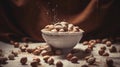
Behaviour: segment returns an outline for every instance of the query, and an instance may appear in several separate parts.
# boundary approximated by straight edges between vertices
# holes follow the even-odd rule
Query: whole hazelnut
[[[69,60],[73,63],[77,63],[78,61],[78,57],[74,56]]]
[[[38,67],[38,62],[37,61],[33,61],[30,63],[31,67]]]
[[[41,60],[39,59],[41,58],[34,58],[33,61],[36,61],[39,65]]]
[[[19,43],[17,42],[15,42],[14,45],[15,48],[18,48],[19,47]]]
[[[109,48],[112,44],[112,42],[111,41],[106,41],[105,45],[106,44]]]
[[[8,59],[7,57],[0,57],[0,63],[2,64],[6,64]]]
[[[20,48],[21,52],[25,52],[26,51],[26,47],[22,46]]]
[[[40,55],[41,51],[37,49],[32,52],[34,55]]]
[[[25,50],[29,53],[32,53],[33,51],[33,49],[32,48],[28,48]]]
[[[106,50],[101,49],[97,52],[100,53],[98,54],[102,56],[105,51]]]
[[[58,49],[59,50],[55,50],[55,54],[57,55],[61,55],[62,53],[62,51]]]
[[[45,55],[47,56],[43,56],[43,60],[47,63],[47,62],[50,57],[51,56]]]
[[[56,67],[63,67],[63,63],[61,61],[57,61],[56,63]]]
[[[25,65],[27,61],[27,57],[22,57],[20,60],[21,64],[24,65]]]
[[[89,43],[88,41],[85,41],[81,44],[86,45],[90,44]]]
[[[53,58],[49,58],[47,61],[48,64],[50,65],[54,64],[54,59]]]
[[[117,52],[117,50],[115,46],[113,46],[108,50],[111,52]]]
[[[73,56],[73,54],[69,53],[66,57],[67,60],[70,60]]]
[[[91,53],[92,49],[90,48],[86,48],[85,51],[87,53]]]
[[[24,44],[24,47],[28,48],[26,47],[30,46],[28,44]]]
[[[88,67],[88,65],[84,64],[85,65],[81,65],[81,67]]]
[[[9,54],[8,56],[9,60],[14,60],[14,56],[15,58],[14,54]]]
[[[47,50],[43,50],[41,53],[42,56],[48,55],[48,51]]]
[[[102,50],[106,50],[106,47],[104,46],[101,47]]]
[[[103,52],[103,56],[109,56],[109,53],[105,52],[104,54]]]
[[[96,40],[91,40],[90,39],[89,44],[92,43],[96,44]]]
[[[114,63],[112,59],[110,58],[106,58],[106,63],[108,67],[113,67],[113,63]]]
[[[91,65],[95,63],[96,59],[97,58],[91,57],[87,60],[87,63]]]
[[[18,52],[13,51],[11,52],[16,58],[18,56]]]

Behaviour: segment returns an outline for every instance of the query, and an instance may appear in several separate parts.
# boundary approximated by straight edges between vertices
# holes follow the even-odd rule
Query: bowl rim
[[[79,35],[84,33],[85,32],[81,29],[80,28],[80,32],[55,32],[47,31],[43,29],[40,31],[44,34],[53,35]]]

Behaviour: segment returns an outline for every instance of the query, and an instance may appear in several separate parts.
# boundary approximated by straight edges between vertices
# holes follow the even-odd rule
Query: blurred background
[[[41,34],[40,30],[44,28],[46,25],[51,24],[62,21],[66,21],[67,22],[75,24],[73,25],[78,25],[79,27],[85,31],[84,36],[82,40],[86,40],[100,38],[111,38],[116,39],[120,41],[120,13],[119,4],[118,0],[74,0],[76,1],[72,0],[0,0],[0,40],[5,42],[9,42],[11,40],[20,41],[24,42],[29,40],[35,42],[42,42],[44,41],[41,35]]]

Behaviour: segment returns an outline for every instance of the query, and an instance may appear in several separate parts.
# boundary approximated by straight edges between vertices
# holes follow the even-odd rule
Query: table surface
[[[39,57],[41,60],[41,64],[43,64],[37,67],[57,67],[54,65],[50,65],[46,63],[43,61],[43,57],[41,56],[36,56],[32,54],[29,54],[26,52],[22,53],[21,53],[17,56],[19,57],[15,57],[15,60],[8,60],[8,64],[2,65],[4,67],[31,67],[30,64],[31,60],[32,62],[33,57]],[[85,46],[80,43],[78,44],[73,48],[75,49],[79,49],[79,52],[75,53],[75,55],[79,57],[79,59],[78,63],[72,63],[63,58],[64,55],[56,56],[51,56],[55,59],[55,63],[54,61],[55,64],[58,60],[61,60],[63,63],[63,67],[81,67],[81,65],[86,64],[87,64],[83,57],[87,56],[88,54],[84,52],[85,48],[87,48],[87,46]],[[106,67],[105,59],[108,57],[105,57],[101,56],[98,54],[98,50],[101,48],[99,47],[105,45],[103,44],[96,44],[95,47],[91,53],[92,54],[93,54],[96,59],[96,61],[94,65],[90,65],[89,67]],[[3,42],[0,42],[0,47],[3,51],[6,57],[9,55],[12,50],[16,51],[20,51],[19,50],[18,48],[14,48],[14,46]],[[120,52],[112,53],[111,54],[107,48],[106,52],[110,53],[109,57],[113,59],[115,67],[120,67]],[[28,59],[28,61],[26,65],[21,65],[20,60],[21,57],[24,57],[25,55]],[[46,43],[29,43],[29,47],[32,47],[33,48],[40,45],[44,45]],[[120,44],[112,44],[115,45],[117,48],[117,50],[120,50]],[[22,46],[22,43],[21,44]]]

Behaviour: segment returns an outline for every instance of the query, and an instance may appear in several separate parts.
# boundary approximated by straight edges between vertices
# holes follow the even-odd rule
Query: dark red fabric
[[[91,38],[95,36],[97,37],[101,37],[101,35],[106,36],[119,36],[120,26],[119,21],[120,23],[120,17],[119,2],[118,4],[117,0],[0,0],[0,40],[8,41],[12,39],[18,40],[22,40],[26,39],[23,37],[30,37],[31,40],[35,41],[44,41],[41,35],[41,34],[40,30],[46,26],[47,24],[51,24],[52,22],[61,21],[66,21],[70,23],[72,23],[79,26],[84,30],[85,30],[85,33],[84,38]],[[53,15],[57,15],[55,16],[59,19],[54,19]],[[55,7],[55,11],[54,10]],[[53,10],[54,12],[52,12]]]

